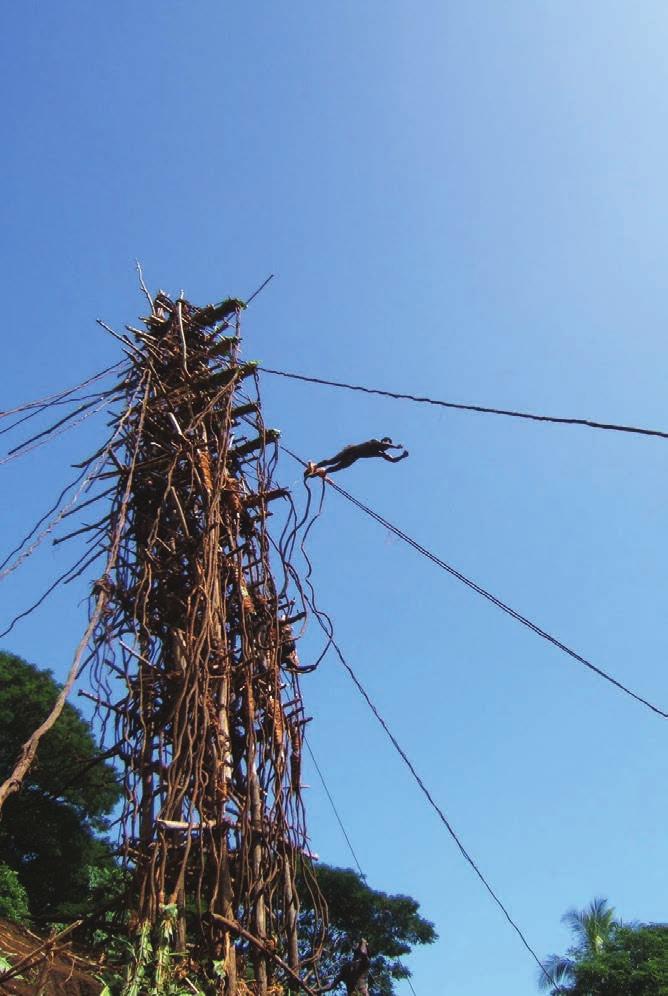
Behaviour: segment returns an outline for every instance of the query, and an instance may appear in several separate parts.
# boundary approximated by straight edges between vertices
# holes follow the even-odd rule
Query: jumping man
[[[304,474],[305,479],[311,476],[322,476],[348,468],[360,458],[379,457],[391,463],[396,463],[406,458],[409,454],[402,444],[393,444],[389,437],[384,437],[380,440],[372,439],[362,443],[349,445],[345,447],[334,457],[322,460],[317,463],[309,462]],[[387,451],[391,449],[397,449],[403,451],[399,456],[391,456]]]

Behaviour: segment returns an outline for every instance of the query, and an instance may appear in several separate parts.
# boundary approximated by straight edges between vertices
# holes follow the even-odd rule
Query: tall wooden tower
[[[102,610],[93,635],[95,689],[108,741],[115,746],[123,768],[126,794],[122,823],[125,859],[133,882],[129,898],[138,948],[185,953],[186,937],[196,938],[186,955],[227,996],[251,992],[262,996],[296,987],[318,955],[317,929],[308,948],[298,938],[298,883],[317,892],[310,868],[301,793],[300,772],[305,718],[299,684],[302,672],[295,644],[305,613],[298,578],[288,559],[298,525],[289,493],[273,484],[279,433],[263,424],[255,364],[240,362],[240,301],[230,300],[200,309],[159,292],[142,329],[134,329],[109,443],[95,456],[112,491],[111,512],[95,535],[107,550],[107,569],[95,588]],[[289,510],[281,535],[270,536],[267,519],[282,506]],[[151,971],[164,976],[168,970],[159,958]]]

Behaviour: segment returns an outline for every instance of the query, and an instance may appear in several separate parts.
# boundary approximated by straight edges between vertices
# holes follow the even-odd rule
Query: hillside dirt
[[[60,944],[56,942],[56,951],[51,950],[48,936],[40,936],[25,928],[0,918],[0,955],[16,967],[25,958],[26,963],[17,976],[3,982],[0,974],[0,993],[9,996],[99,996],[103,988],[102,983],[95,978],[95,974],[100,971],[100,966],[77,952],[66,939]]]

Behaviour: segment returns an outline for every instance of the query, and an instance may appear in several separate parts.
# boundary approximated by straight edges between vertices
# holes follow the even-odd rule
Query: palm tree
[[[538,980],[539,988],[545,991],[551,987],[555,992],[554,983],[559,987],[574,981],[574,970],[578,961],[598,954],[619,924],[615,917],[615,911],[605,898],[595,898],[584,910],[570,909],[561,918],[574,934],[575,942],[566,955],[551,954],[543,961],[544,971],[540,972]]]

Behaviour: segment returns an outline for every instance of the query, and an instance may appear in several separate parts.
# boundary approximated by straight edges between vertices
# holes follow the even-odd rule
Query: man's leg
[[[317,463],[310,460],[304,473],[305,478],[316,476],[324,478],[326,471],[330,465],[334,465],[337,463],[338,457],[334,457],[332,458],[324,459]]]
[[[327,473],[333,473],[349,467],[359,458],[355,455],[351,455],[326,461],[322,461],[316,465],[319,468],[325,466]]]
[[[326,468],[333,464],[337,463],[338,457],[331,457],[333,458],[324,459],[314,465],[318,468]]]

